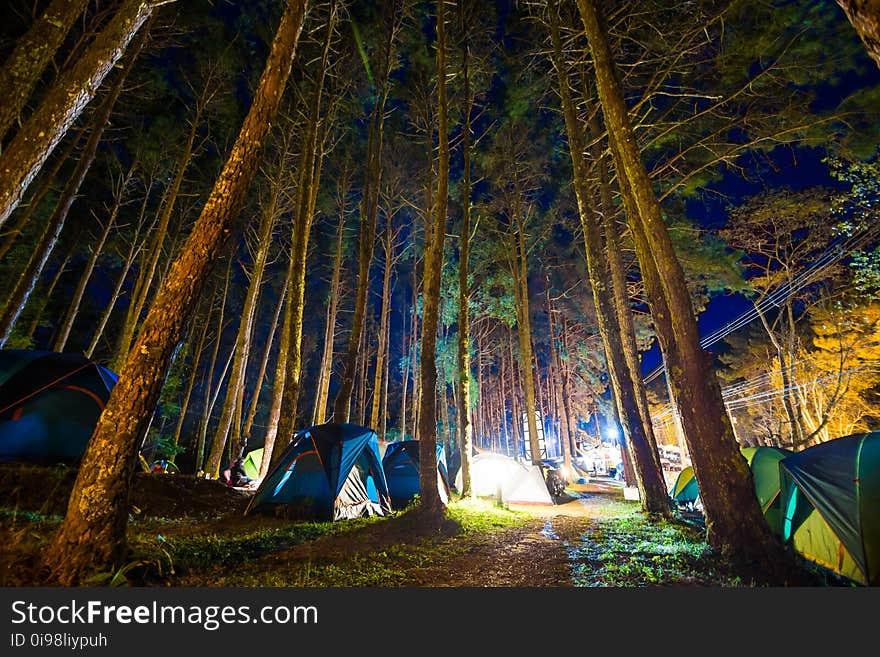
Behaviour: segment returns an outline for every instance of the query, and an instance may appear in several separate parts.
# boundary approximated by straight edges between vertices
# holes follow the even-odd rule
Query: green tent
[[[694,504],[699,496],[699,491],[693,468],[687,465],[679,474],[670,492],[670,496],[677,505],[683,505]]]
[[[742,448],[741,452],[748,462],[752,472],[755,491],[763,513],[772,531],[778,535],[781,531],[782,515],[780,491],[780,479],[779,462],[783,459],[792,455],[793,451],[772,447],[763,446]]]
[[[772,530],[778,534],[781,530],[781,513],[779,462],[794,453],[780,448],[762,446],[741,448],[741,452],[751,468],[755,492],[765,517]],[[694,505],[699,497],[699,491],[693,468],[687,465],[679,474],[670,492],[670,496],[675,504],[681,506]]]
[[[784,541],[806,558],[855,582],[867,585],[880,585],[880,431],[843,437],[814,446],[779,461],[783,513],[781,534]]]
[[[259,472],[263,454],[263,448],[258,448],[247,453],[243,460],[242,465],[246,475],[255,480],[259,478]]]

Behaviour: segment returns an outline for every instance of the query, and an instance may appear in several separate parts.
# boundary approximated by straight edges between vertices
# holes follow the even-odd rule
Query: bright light
[[[605,430],[604,435],[605,438],[615,443],[619,443],[621,436],[620,431],[616,424],[608,424]]]

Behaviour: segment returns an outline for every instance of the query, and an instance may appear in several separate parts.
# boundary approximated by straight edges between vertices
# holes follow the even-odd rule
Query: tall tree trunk
[[[147,303],[168,231],[169,225],[180,189],[193,154],[193,149],[204,104],[199,100],[186,141],[178,159],[174,178],[164,193],[157,228],[153,233],[149,249],[145,255],[145,261],[139,275],[119,338],[116,354],[113,361],[113,367],[120,368],[125,363],[142,313]]]
[[[232,258],[230,257],[227,267],[217,324],[217,332],[215,337],[211,360],[205,376],[204,391],[204,399],[202,407],[202,416],[200,420],[195,458],[195,473],[203,472],[205,460],[204,452],[207,439],[207,431],[217,392],[221,388],[225,373],[225,368],[216,387],[213,386],[213,380],[220,348],[225,327],[224,323],[225,311],[228,295]]]
[[[701,349],[698,329],[686,282],[661,215],[659,203],[640,155],[616,73],[609,45],[593,0],[578,0],[578,5],[590,46],[599,95],[619,180],[625,200],[629,198],[631,227],[657,333],[667,364],[705,510],[708,540],[713,545],[729,552],[761,558],[776,546],[765,522],[754,491],[750,469],[739,451],[722,400],[720,388],[709,358]]]
[[[308,247],[322,169],[323,153],[323,139],[319,139],[323,87],[328,67],[337,16],[336,2],[332,1],[330,7],[322,55],[311,100],[298,174],[297,201],[293,222],[290,266],[293,271],[288,291],[286,314],[290,316],[290,322],[285,317],[285,325],[290,332],[286,364],[286,372],[276,439],[284,447],[293,439],[297,418],[297,407],[300,391],[303,362],[301,344],[302,340]],[[278,448],[276,456],[280,456],[282,451]]]
[[[58,156],[52,167],[44,176],[41,183],[27,203],[20,207],[14,224],[2,234],[3,241],[0,245],[0,261],[12,247],[24,228],[29,222],[38,208],[42,200],[52,188],[63,165],[70,162],[85,130],[81,129],[75,131],[67,146]]]
[[[448,200],[449,152],[448,129],[448,106],[446,86],[446,41],[444,0],[437,0],[437,87],[438,162],[437,187],[432,221],[426,225],[425,256],[423,279],[423,317],[420,363],[421,392],[419,398],[419,457],[420,503],[427,513],[436,514],[444,504],[439,495],[437,479],[437,458],[436,449],[437,439],[436,394],[437,386],[436,343],[439,318],[440,289]]]
[[[264,477],[274,462],[279,459],[284,450],[275,450],[275,444],[277,435],[287,368],[287,355],[289,351],[291,314],[285,311],[282,325],[273,383],[273,395],[270,407],[260,469],[260,478]],[[287,275],[279,303],[285,305],[290,301],[287,293],[293,274],[292,268],[288,267]]]
[[[97,243],[91,247],[91,254],[68,306],[67,311],[61,325],[60,331],[54,343],[53,350],[57,352],[63,352],[70,334],[89,280],[108,237],[114,226],[125,195],[126,190],[138,163],[134,161],[126,175],[119,181],[112,209]]]
[[[58,241],[70,210],[88,171],[95,159],[100,142],[124,83],[147,37],[148,31],[144,30],[129,54],[125,65],[105,98],[97,109],[94,117],[92,130],[77,164],[61,195],[51,216],[45,227],[38,244],[7,300],[0,319],[0,348],[8,340],[16,322],[39,278],[43,268]],[[0,160],[0,196],[2,196],[3,179],[5,175]]]
[[[349,422],[351,400],[358,357],[358,351],[365,321],[369,282],[369,271],[372,260],[376,228],[376,220],[382,168],[381,162],[386,102],[390,91],[390,76],[395,59],[393,55],[395,39],[403,16],[396,2],[389,2],[387,9],[391,12],[388,16],[389,27],[384,44],[384,61],[378,94],[371,117],[368,140],[368,151],[363,189],[363,200],[361,204],[358,258],[358,281],[353,321],[345,358],[342,378],[334,403],[333,422]]]
[[[206,467],[207,474],[212,478],[218,478],[223,453],[233,421],[236,402],[243,388],[250,352],[256,311],[273,236],[273,232],[278,214],[278,205],[281,192],[280,186],[276,186],[269,203],[263,210],[258,235],[258,242],[250,280],[243,306],[234,349],[235,355],[220,419],[213,440]],[[233,446],[229,449],[235,450],[238,446]],[[240,424],[235,433],[240,432]]]
[[[255,384],[248,412],[245,418],[244,425],[242,431],[242,443],[249,444],[253,425],[256,415],[272,347],[278,328],[283,302],[279,302],[276,306],[271,323],[269,328],[268,339],[264,349],[263,356]],[[286,280],[278,298],[283,299],[286,294],[286,290],[288,283]]]
[[[66,516],[44,555],[43,562],[50,580],[66,586],[79,582],[92,570],[106,571],[124,557],[129,486],[139,447],[154,411],[174,349],[185,328],[206,278],[227,240],[262,156],[264,144],[276,115],[291,68],[306,9],[306,0],[290,0],[282,18],[250,109],[228,159],[181,254],[156,298],[135,344],[105,407],[82,461],[80,472],[71,494]]]
[[[194,346],[191,362],[188,369],[190,373],[187,382],[177,422],[175,426],[173,441],[174,446],[179,445],[183,427],[185,422],[187,413],[194,388],[204,347],[209,329],[212,312],[211,304],[209,302],[208,307],[208,311],[204,320],[200,335]]]
[[[880,68],[880,0],[837,0],[852,25],[862,41],[868,53]]]
[[[319,374],[319,380],[312,420],[313,425],[321,424],[325,422],[330,381],[332,373],[336,327],[339,299],[341,291],[341,276],[343,261],[343,242],[345,219],[345,197],[341,194],[333,268],[330,284],[330,291],[325,322],[325,330],[323,348]]]
[[[574,186],[583,235],[590,282],[600,331],[605,348],[612,388],[625,438],[625,447],[629,452],[643,508],[650,513],[669,514],[670,508],[665,482],[655,456],[656,448],[652,449],[638,408],[636,382],[624,356],[623,330],[614,296],[612,271],[603,249],[599,219],[593,207],[588,188],[587,173],[583,156],[586,148],[583,137],[583,131],[571,95],[567,71],[563,58],[557,14],[553,11],[551,21],[551,36],[553,44],[553,59],[556,70],[574,177]]]
[[[0,70],[0,97],[5,98],[0,108],[0,141],[2,141],[13,124],[21,114],[44,70],[59,48],[77,17],[81,15],[88,4],[88,0],[53,0],[50,4],[22,37],[17,40],[14,49]]]
[[[374,378],[373,394],[369,427],[379,430],[379,413],[381,405],[381,392],[385,367],[384,364],[387,357],[387,350],[391,301],[391,277],[395,257],[394,253],[393,232],[393,211],[389,208],[386,213],[386,220],[385,235],[383,240],[384,264],[381,307],[380,312],[380,322]]]
[[[51,153],[98,90],[104,78],[121,58],[130,42],[159,4],[153,0],[126,0],[112,19],[69,72],[52,87],[40,104],[0,156],[0,227],[6,221],[23,196],[27,188]]]
[[[518,204],[513,209],[515,229],[513,255],[514,259],[513,270],[518,312],[517,330],[519,341],[520,368],[525,398],[525,411],[529,437],[529,447],[531,463],[538,465],[542,462],[536,417],[537,408],[531,334],[531,322],[529,303],[528,273],[523,211]]]

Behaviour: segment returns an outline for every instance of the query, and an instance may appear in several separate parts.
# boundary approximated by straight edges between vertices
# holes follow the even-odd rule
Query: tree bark
[[[152,14],[157,5],[156,1],[142,0],[126,0],[112,19],[70,71],[55,84],[0,157],[0,227],[6,221],[21,199],[27,188],[51,153],[95,94],[106,76],[122,56],[131,40]]]
[[[722,401],[720,388],[708,357],[701,349],[699,333],[684,276],[676,256],[645,166],[641,159],[615,70],[611,52],[593,0],[577,0],[590,47],[601,105],[624,198],[629,198],[631,227],[653,317],[685,429],[685,434],[704,505],[709,543],[727,552],[764,558],[776,545],[764,520],[754,491],[750,469],[740,453]]]
[[[321,424],[325,422],[330,381],[332,373],[336,326],[339,299],[341,291],[341,275],[343,260],[343,242],[345,218],[345,195],[341,193],[334,259],[333,270],[330,283],[330,291],[326,316],[323,348],[319,374],[319,380],[312,420],[313,425]]]
[[[257,248],[250,281],[243,306],[234,350],[235,354],[220,419],[214,437],[206,466],[207,475],[213,478],[218,478],[223,453],[232,424],[236,400],[243,388],[251,347],[251,337],[253,333],[255,316],[278,212],[280,189],[276,187],[268,206],[263,209],[259,230]]]
[[[862,41],[868,53],[880,68],[880,0],[837,0],[858,35]]]
[[[349,422],[351,401],[358,358],[358,351],[366,317],[366,310],[369,282],[369,272],[372,260],[375,237],[379,190],[382,168],[381,161],[386,101],[390,90],[390,76],[394,61],[394,44],[402,17],[396,2],[391,2],[388,33],[384,45],[384,57],[383,76],[380,83],[381,87],[371,117],[368,141],[368,150],[361,208],[358,257],[358,282],[352,327],[345,356],[343,374],[334,403],[333,422]]]
[[[6,343],[20,314],[24,308],[62,232],[68,215],[87,173],[95,159],[100,142],[124,83],[148,35],[148,31],[144,29],[129,55],[122,71],[95,113],[92,130],[79,160],[64,189],[33,253],[7,300],[0,321],[0,348]],[[0,189],[3,184],[2,162],[0,164]]]
[[[290,266],[292,270],[285,313],[290,316],[290,322],[285,316],[285,324],[291,332],[289,337],[285,379],[276,441],[281,440],[281,447],[286,447],[294,436],[297,417],[297,407],[300,391],[303,362],[301,346],[302,336],[308,248],[322,168],[323,140],[319,139],[323,87],[328,67],[337,16],[336,2],[332,2],[320,61],[310,105],[308,123],[300,159],[301,164],[298,172],[297,201],[293,222]],[[279,448],[277,456],[282,454]]]
[[[33,23],[25,34],[16,41],[16,45],[0,71],[0,95],[5,99],[0,108],[0,142],[4,139],[13,124],[22,112],[44,70],[59,48],[77,17],[81,15],[88,4],[88,0],[53,0],[41,16]]]
[[[425,258],[423,273],[423,316],[420,364],[421,392],[419,398],[419,456],[420,504],[428,514],[436,514],[442,509],[443,503],[439,495],[437,479],[437,432],[436,393],[437,387],[436,342],[439,319],[440,288],[448,201],[449,151],[448,128],[448,104],[446,86],[446,40],[444,0],[437,0],[437,79],[438,101],[437,107],[438,149],[437,188],[432,222],[426,225]]]
[[[64,585],[78,583],[92,570],[104,571],[120,562],[124,555],[130,481],[140,445],[154,411],[175,346],[182,335],[208,274],[226,242],[260,161],[266,139],[276,115],[291,68],[307,5],[306,0],[290,0],[282,18],[250,109],[235,144],[191,234],[156,298],[135,344],[105,407],[82,461],[80,472],[71,494],[66,516],[44,555],[42,564],[48,572],[48,580]]]

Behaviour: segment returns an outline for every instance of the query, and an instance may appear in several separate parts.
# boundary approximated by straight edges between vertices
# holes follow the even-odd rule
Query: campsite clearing
[[[499,507],[488,500],[452,502],[447,520],[439,531],[421,528],[412,513],[332,522],[292,522],[272,517],[242,515],[252,493],[181,475],[137,473],[133,482],[132,513],[129,525],[130,561],[119,571],[107,574],[95,584],[120,583],[151,586],[337,586],[502,587],[640,586],[757,586],[783,583],[754,564],[738,564],[707,548],[699,531],[688,525],[651,520],[634,503],[623,500],[622,488],[609,480],[570,486],[566,498],[551,506],[528,505]],[[0,533],[0,586],[33,585],[38,555],[58,525],[76,472],[68,468],[0,464]],[[784,582],[793,585],[835,584],[805,567],[802,580]]]

